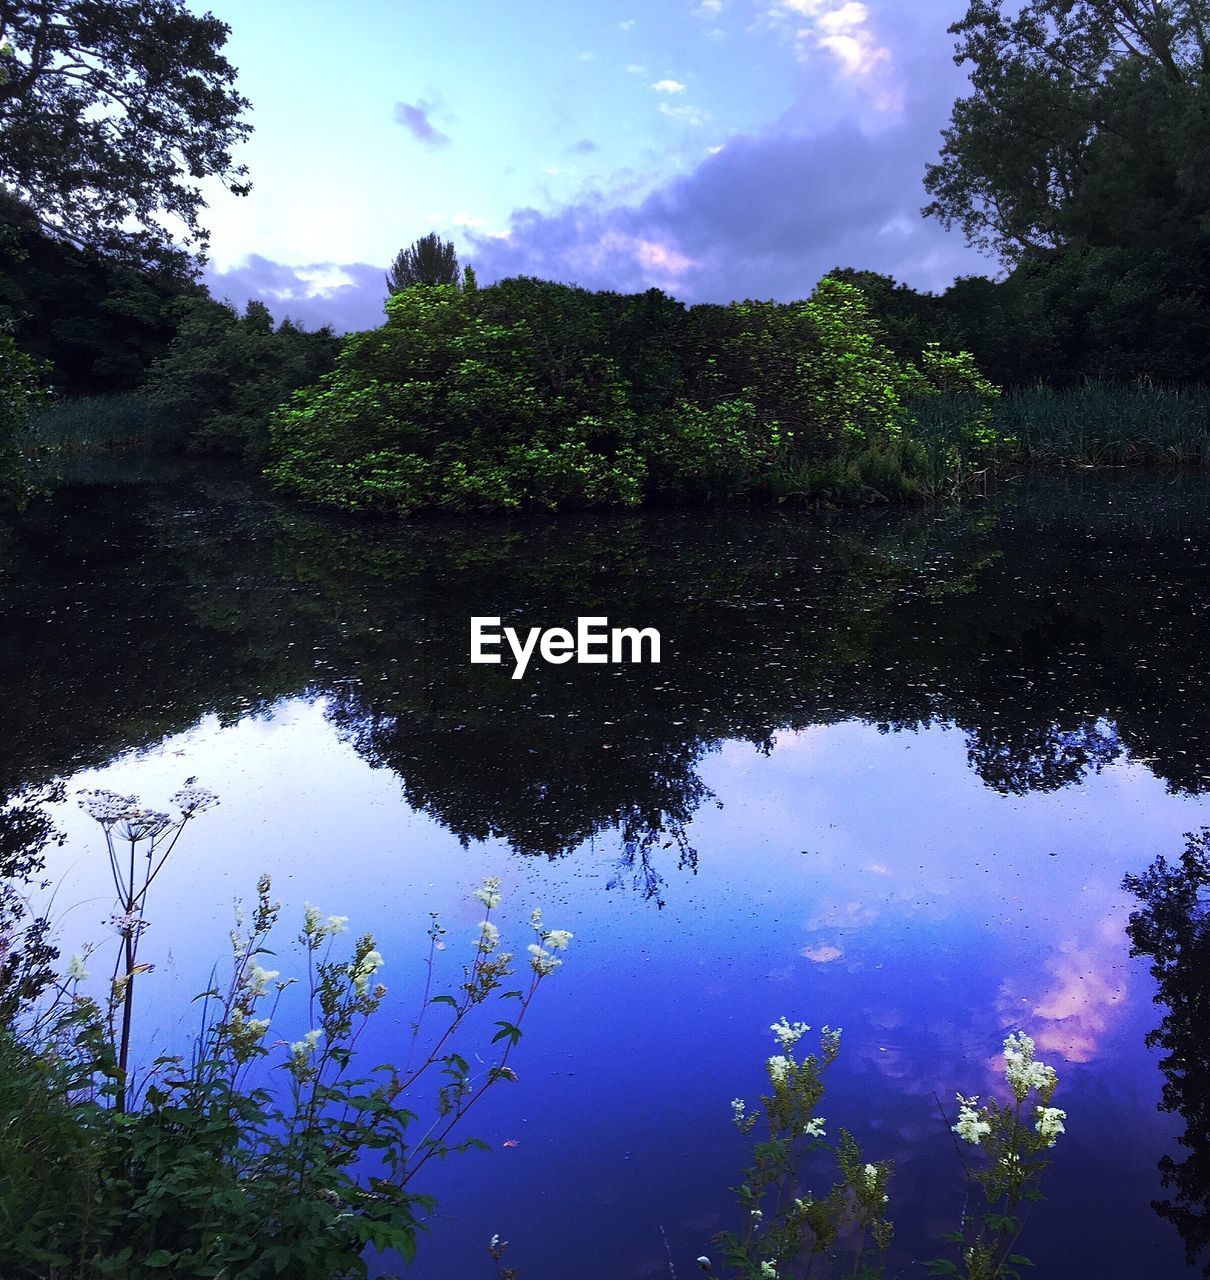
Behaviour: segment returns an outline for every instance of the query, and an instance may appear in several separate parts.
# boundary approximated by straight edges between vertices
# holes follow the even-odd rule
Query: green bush
[[[387,325],[348,340],[332,373],[299,393],[272,417],[269,473],[280,486],[314,500],[351,509],[405,514],[430,507],[449,510],[632,506],[644,501],[802,496],[917,497],[926,456],[911,444],[911,401],[957,385],[970,389],[978,403],[975,428],[987,430],[982,400],[995,393],[965,356],[948,356],[931,346],[921,368],[894,355],[881,339],[860,289],[826,278],[807,302],[792,305],[758,302],[686,308],[656,291],[629,297],[519,278],[471,291],[452,285],[408,288],[389,298]]]
[[[185,299],[178,304],[179,327],[166,353],[151,366],[142,391],[148,403],[169,429],[179,434],[191,452],[236,455],[259,460],[267,444],[267,424],[272,410],[299,388],[309,385],[332,367],[341,341],[327,328],[308,333],[286,320],[276,327],[264,303],[250,302],[243,315],[207,297]]]

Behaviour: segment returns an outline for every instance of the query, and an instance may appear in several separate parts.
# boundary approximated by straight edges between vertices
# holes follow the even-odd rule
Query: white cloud
[[[723,10],[723,0],[699,0],[698,4],[692,9],[693,16],[704,19],[711,19],[717,17]]]
[[[693,126],[700,126],[706,118],[706,114],[699,108],[690,105],[674,106],[662,101],[659,105],[659,111],[667,117],[678,120]]]
[[[580,53],[578,56],[578,60],[582,62],[590,62],[595,60],[595,54],[591,52],[586,51]]]
[[[630,19],[619,23],[619,29],[624,32],[628,32],[634,28],[636,24],[636,20]]]
[[[808,61],[821,51],[835,62],[841,75],[860,84],[871,92],[874,105],[880,111],[897,114],[903,107],[903,91],[894,78],[892,51],[879,38],[873,28],[869,6],[858,0],[771,0],[765,15],[767,21],[792,42],[799,60]]]
[[[683,93],[687,87],[686,85],[673,79],[663,79],[653,83],[651,87],[658,93],[675,94]]]
[[[629,74],[636,75],[640,75],[645,73],[646,69],[643,65],[633,63],[628,65],[626,69]]]

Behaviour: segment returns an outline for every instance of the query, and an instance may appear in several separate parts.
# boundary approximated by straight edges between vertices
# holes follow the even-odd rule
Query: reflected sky
[[[1069,1126],[1025,1241],[1042,1275],[1177,1275],[1184,1269],[1179,1236],[1150,1209],[1178,1122],[1157,1110],[1161,1075],[1142,1038],[1158,1019],[1145,963],[1129,958],[1122,879],[1210,820],[1206,757],[1186,725],[1203,716],[1198,620],[1178,627],[1171,604],[1201,593],[1187,557],[1200,552],[1206,491],[1135,488],[1083,497],[1045,492],[976,513],[789,530],[743,521],[601,525],[563,534],[590,567],[683,537],[684,570],[672,583],[654,552],[619,588],[629,609],[729,604],[737,620],[684,665],[582,682],[574,672],[494,691],[438,641],[482,592],[531,612],[593,595],[584,581],[511,548],[487,563],[447,530],[390,541],[374,527],[316,531],[263,511],[243,558],[223,566],[224,536],[211,538],[204,492],[188,506],[157,491],[34,567],[14,532],[1,604],[16,634],[56,636],[56,611],[86,602],[91,624],[53,646],[58,673],[26,648],[5,650],[10,706],[37,682],[59,720],[18,722],[1,761],[11,792],[63,776],[68,798],[51,809],[69,838],[49,863],[64,950],[101,935],[110,886],[99,830],[74,804],[78,789],[105,786],[160,804],[191,774],[223,799],[188,832],[157,885],[142,956],[157,964],[145,987],[144,1051],[178,1047],[191,1033],[189,999],[224,956],[232,905],[268,870],[286,912],[275,967],[291,971],[291,937],[307,900],[376,935],[392,996],[363,1046],[368,1060],[401,1056],[418,1002],[428,913],[438,911],[450,933],[441,961],[453,982],[482,912],[468,895],[486,874],[502,879],[504,936],[524,945],[530,909],[576,934],[565,966],[540,992],[516,1060],[521,1082],[490,1095],[466,1128],[493,1146],[437,1167],[425,1187],[440,1201],[411,1276],[491,1276],[491,1234],[510,1240],[508,1263],[551,1277],[683,1276],[737,1216],[728,1193],[746,1158],[728,1103],[757,1095],[778,1016],[845,1028],[822,1113],[853,1130],[871,1158],[896,1160],[897,1254],[903,1266],[938,1254],[962,1207],[961,1171],[937,1101],[996,1090],[1005,1031],[1022,1026],[1058,1070]],[[1055,520],[1090,530],[1077,568],[1033,554],[1055,542]],[[1142,562],[1152,610],[1096,575]],[[289,997],[274,1031],[288,1041],[305,1030]],[[791,568],[815,593],[792,619]],[[512,767],[529,790],[515,805],[500,784]],[[1045,605],[1024,614],[1029,569]],[[184,529],[196,538],[188,557],[171,550]],[[1069,1268],[1076,1233],[1082,1270]]]

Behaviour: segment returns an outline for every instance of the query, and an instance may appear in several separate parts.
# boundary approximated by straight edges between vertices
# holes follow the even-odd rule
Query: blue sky
[[[688,301],[804,297],[829,267],[848,265],[886,271],[919,287],[941,288],[957,274],[993,271],[996,266],[920,215],[922,174],[964,81],[945,28],[965,11],[958,0],[660,0],[644,7],[622,0],[573,5],[545,0],[349,1],[339,8],[327,0],[211,0],[206,6],[233,29],[228,49],[252,105],[256,134],[243,150],[255,191],[241,200],[212,187],[210,283],[235,302],[262,296],[278,314],[351,329],[380,321],[383,269],[397,250],[432,229],[453,240],[484,282],[522,272],[599,288],[634,290],[658,286]]]

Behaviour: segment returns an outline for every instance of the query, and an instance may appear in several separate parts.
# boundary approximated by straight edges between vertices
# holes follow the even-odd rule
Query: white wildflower
[[[826,1123],[824,1117],[813,1117],[803,1128],[802,1132],[804,1136],[822,1139],[826,1137],[826,1132],[824,1127]]]
[[[569,930],[550,930],[545,936],[545,944],[550,948],[554,950],[563,950],[567,948],[569,942],[573,939],[574,935]]]
[[[495,950],[500,941],[500,929],[491,921],[485,919],[480,925],[481,936],[479,943],[481,949],[488,952]]]
[[[808,1025],[800,1021],[792,1024],[783,1016],[769,1028],[778,1040],[781,1045],[783,1053],[788,1052],[803,1036],[810,1029]]]
[[[731,1103],[733,1119],[736,1123],[740,1123],[745,1119],[746,1111],[746,1104],[744,1099],[740,1098],[734,1098]]]
[[[317,933],[319,929],[321,916],[320,910],[308,901],[304,907],[304,926],[303,931],[305,935],[310,936]]]
[[[541,931],[543,920],[542,912],[540,908],[536,908],[531,912],[530,923],[531,927],[537,931]]]
[[[1007,1080],[1017,1100],[1023,1102],[1032,1089],[1044,1093],[1052,1093],[1057,1084],[1057,1075],[1051,1067],[1035,1060],[1035,1041],[1022,1031],[1009,1034],[1004,1043],[1005,1072]]]
[[[300,1062],[304,1062],[309,1059],[323,1033],[321,1029],[312,1029],[306,1033],[302,1039],[291,1044],[290,1049],[292,1056]]]
[[[541,946],[537,944],[529,944],[528,949],[531,958],[530,963],[535,973],[540,977],[547,976],[562,964],[561,960],[548,952]]]
[[[357,995],[363,997],[368,993],[371,979],[376,971],[384,964],[383,958],[377,950],[371,950],[358,962],[353,971],[353,984]]]
[[[1035,1126],[1037,1133],[1045,1139],[1048,1147],[1053,1147],[1056,1143],[1059,1135],[1065,1133],[1065,1128],[1062,1122],[1066,1119],[1066,1113],[1058,1108],[1038,1106],[1036,1110],[1038,1118]]]
[[[960,1109],[957,1123],[952,1126],[952,1131],[958,1134],[962,1139],[975,1145],[980,1145],[981,1139],[991,1133],[991,1124],[985,1120],[977,1109],[978,1097],[964,1098],[960,1093],[957,1097]]]
[[[760,1268],[760,1274],[763,1280],[776,1280],[777,1276],[777,1269],[775,1264],[769,1261],[762,1261]]]
[[[84,960],[80,954],[74,954],[67,968],[66,975],[70,980],[77,981],[81,981],[87,979],[89,975],[85,967]]]
[[[259,996],[264,995],[268,987],[268,983],[279,976],[279,970],[266,970],[257,963],[253,963],[248,970],[246,978],[246,984],[252,996]]]
[[[485,879],[482,886],[474,892],[473,896],[481,902],[490,910],[499,905],[500,899],[500,880],[496,876]]]
[[[135,938],[139,937],[143,931],[150,927],[150,922],[141,917],[140,913],[136,911],[122,913],[114,913],[108,919],[107,923],[123,936],[129,935]]]
[[[137,798],[133,796],[124,796],[109,790],[98,789],[80,792],[79,805],[92,817],[103,825],[108,825],[126,817],[137,808]]]
[[[172,796],[172,802],[187,816],[200,812],[217,804],[218,798],[215,793],[203,787],[196,785],[195,779],[190,778],[185,785]]]
[[[328,936],[333,936],[347,931],[347,927],[349,918],[347,915],[329,915],[323,927],[324,934]]]
[[[767,1069],[772,1083],[776,1086],[782,1084],[793,1065],[793,1060],[787,1056],[776,1055],[770,1057],[767,1061]]]

